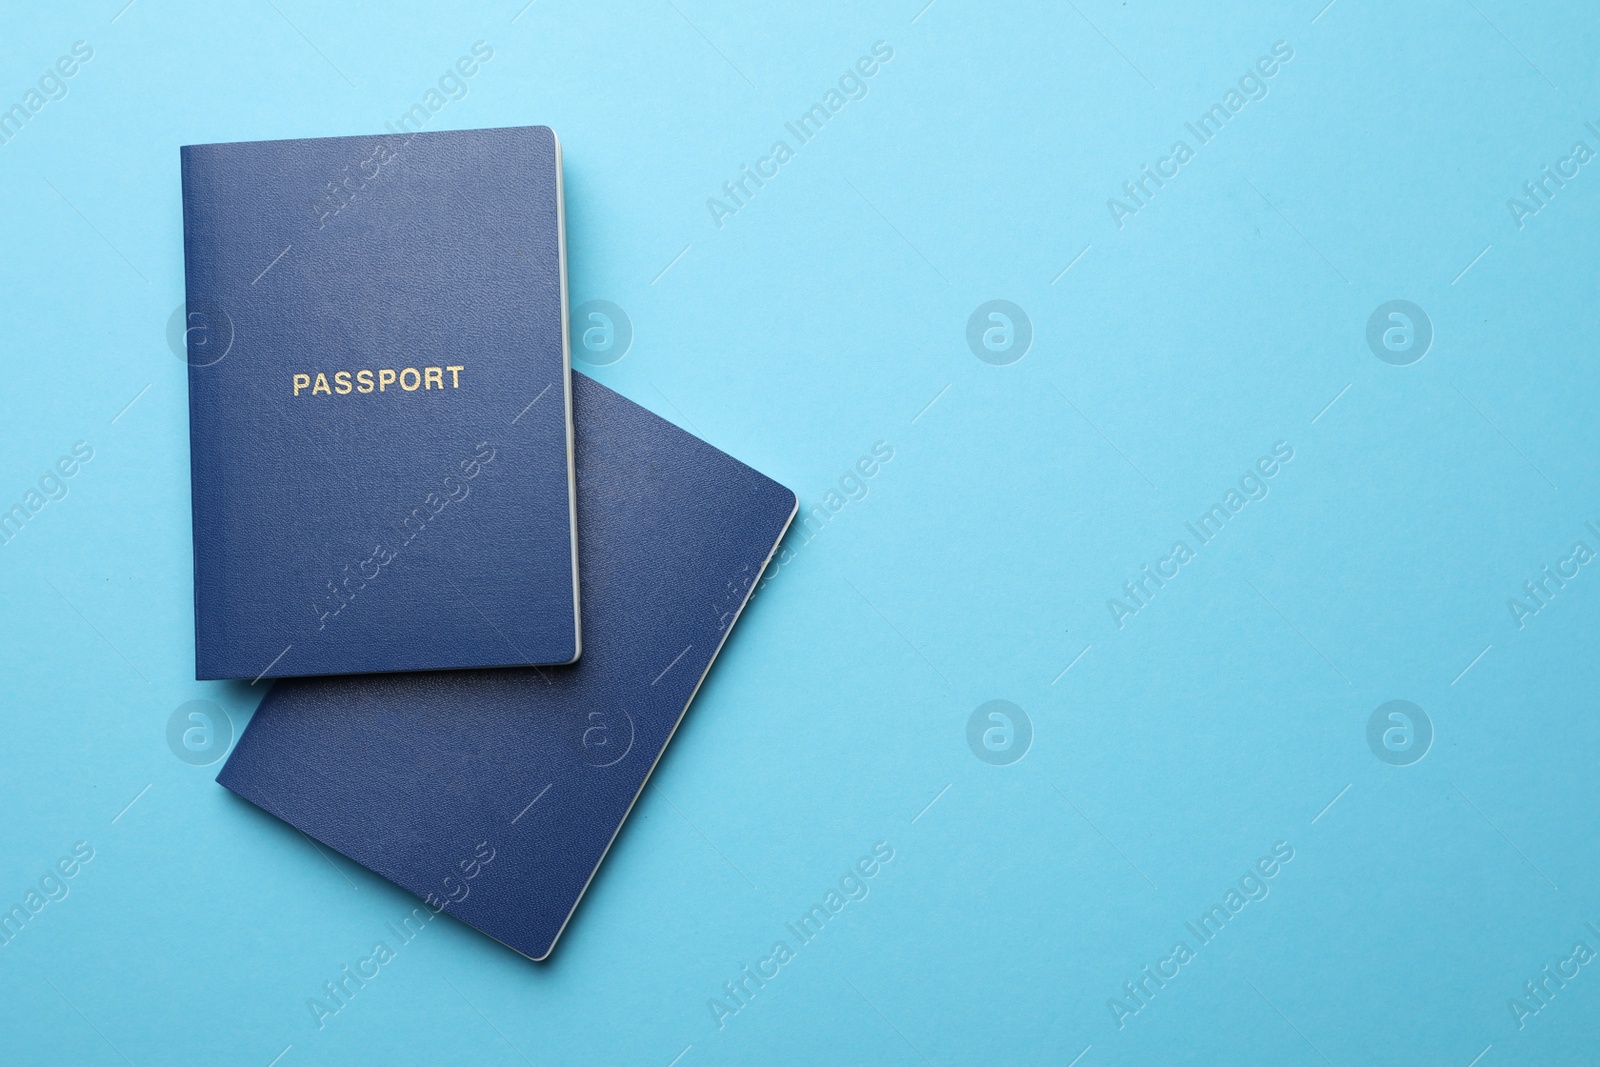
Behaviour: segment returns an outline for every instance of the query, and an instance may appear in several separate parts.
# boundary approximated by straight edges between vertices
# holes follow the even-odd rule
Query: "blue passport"
[[[574,375],[580,544],[586,643],[583,659],[574,666],[281,681],[267,694],[217,779],[232,791],[428,902],[533,959],[548,956],[727,637],[798,508],[793,492],[582,375]]]
[[[181,150],[186,281],[185,334],[189,377],[197,678],[213,680],[572,663],[581,649],[560,146],[549,128],[520,128],[184,146]]]

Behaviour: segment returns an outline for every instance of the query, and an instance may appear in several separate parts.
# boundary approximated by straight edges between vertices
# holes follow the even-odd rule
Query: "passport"
[[[217,778],[226,788],[426,901],[531,958],[547,958],[736,622],[798,507],[792,491],[580,374],[573,375],[585,648],[581,661],[571,666],[280,681],[264,699]]]
[[[183,146],[181,150],[194,558],[196,677],[217,680],[570,663],[581,651],[560,144],[547,127],[517,128]]]

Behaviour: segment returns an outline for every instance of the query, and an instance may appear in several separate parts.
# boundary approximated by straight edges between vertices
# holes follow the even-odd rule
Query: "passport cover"
[[[671,737],[797,510],[793,492],[582,375],[574,375],[585,652],[576,666],[283,681],[266,696],[218,777],[220,784],[403,888],[533,959],[547,957]]]
[[[568,663],[579,656],[580,642],[560,145],[547,127],[518,128],[184,146],[181,150],[187,298],[184,323],[189,372],[197,678],[219,679]]]

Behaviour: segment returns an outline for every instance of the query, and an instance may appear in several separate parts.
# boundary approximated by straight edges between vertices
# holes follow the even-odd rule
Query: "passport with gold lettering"
[[[584,376],[574,374],[586,650],[572,666],[279,681],[264,699],[217,778],[223,786],[416,895],[535,960],[548,956],[736,623],[797,509],[795,495],[781,485]]]
[[[223,679],[564,664],[577,660],[581,648],[560,144],[547,127],[189,145],[181,149],[187,299],[182,320],[189,379],[197,679]]]

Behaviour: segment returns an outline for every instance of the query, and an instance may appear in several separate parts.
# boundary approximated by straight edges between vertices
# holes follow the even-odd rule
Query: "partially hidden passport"
[[[796,495],[776,482],[582,375],[573,375],[585,652],[573,666],[279,681],[264,700],[217,778],[222,785],[321,842],[528,957],[548,956],[738,618],[797,510]]]
[[[181,150],[186,288],[183,328],[189,379],[197,678],[240,679],[570,663],[581,652],[560,145],[551,129],[518,128],[184,146]]]

